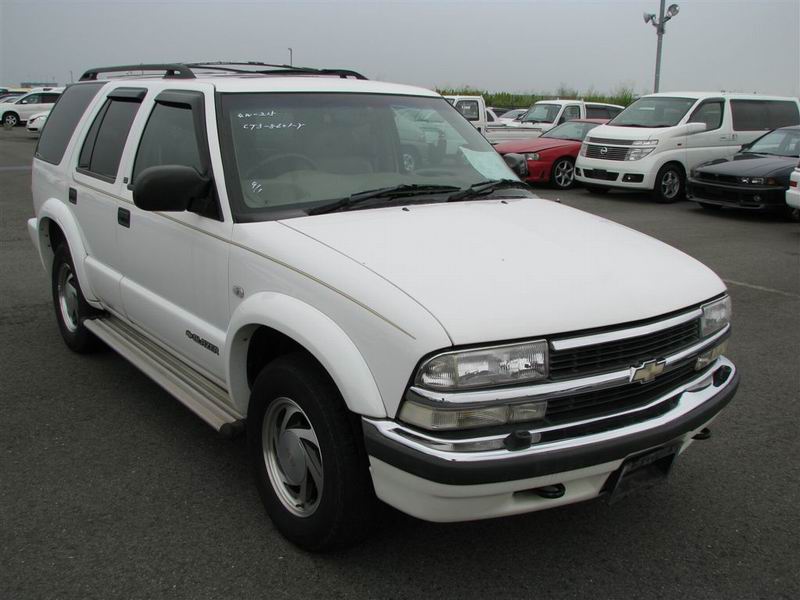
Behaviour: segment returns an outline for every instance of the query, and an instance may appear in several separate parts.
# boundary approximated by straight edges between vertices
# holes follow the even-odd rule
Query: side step
[[[182,362],[118,318],[110,316],[84,320],[84,325],[95,335],[111,347],[214,428],[227,436],[232,436],[243,430],[242,416],[236,413],[228,406],[229,398],[227,391]]]

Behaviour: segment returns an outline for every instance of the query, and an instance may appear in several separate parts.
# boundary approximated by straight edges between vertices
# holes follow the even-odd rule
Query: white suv
[[[722,281],[703,265],[667,245],[603,219],[533,196],[480,134],[441,96],[420,88],[369,81],[352,72],[243,63],[139,66],[89,70],[56,104],[39,141],[33,163],[34,216],[27,227],[51,279],[56,318],[65,343],[75,352],[89,352],[102,339],[225,436],[246,431],[255,480],[269,515],[282,533],[304,548],[319,550],[354,542],[368,531],[376,497],[411,515],[438,522],[478,519],[545,509],[603,495],[622,496],[640,482],[664,477],[673,461],[732,398],[739,382],[735,366],[721,354],[730,331],[730,302]],[[403,158],[397,115],[418,120],[429,146],[412,168]],[[158,74],[102,80],[100,74],[134,69]]]

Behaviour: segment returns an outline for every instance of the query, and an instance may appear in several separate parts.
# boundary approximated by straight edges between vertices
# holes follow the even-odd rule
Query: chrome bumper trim
[[[476,451],[442,450],[443,447],[457,448],[461,445],[466,448],[484,447],[501,444],[508,434],[457,439],[438,437],[405,426],[393,420],[380,420],[363,417],[364,421],[375,427],[382,436],[415,450],[447,461],[470,462],[516,458],[588,446],[657,428],[685,415],[720,393],[735,379],[736,369],[733,363],[723,356],[714,363],[714,367],[707,372],[665,394],[646,406],[598,418],[552,427],[546,427],[529,430],[533,440],[539,439],[543,432],[599,421],[646,410],[680,394],[679,402],[673,409],[659,416],[638,423],[599,433],[532,445],[525,450],[508,450],[504,448],[494,450]],[[713,373],[723,367],[730,369],[726,380],[718,386],[712,385]],[[701,386],[706,380],[709,384]]]
[[[619,371],[564,381],[486,390],[451,392],[434,391],[415,386],[409,389],[418,399],[437,405],[467,406],[472,404],[484,406],[488,403],[498,403],[530,400],[548,400],[576,394],[581,392],[598,390],[630,383],[635,367],[630,367]],[[683,350],[665,358],[665,373],[677,367],[682,361],[714,344],[729,333],[731,327],[729,323],[718,332]]]
[[[555,339],[550,342],[553,350],[557,351],[570,349],[621,340],[654,333],[699,318],[703,311],[699,308],[659,322],[641,326],[583,336]]]

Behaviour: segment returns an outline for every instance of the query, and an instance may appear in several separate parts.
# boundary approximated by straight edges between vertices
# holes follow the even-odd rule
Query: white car
[[[47,120],[47,117],[50,111],[49,110],[34,114],[28,119],[26,124],[26,128],[29,132],[36,133],[40,133],[42,128]]]
[[[521,118],[529,109],[513,109],[504,113],[497,118],[497,124],[504,125],[509,125],[517,123]]]
[[[788,206],[794,209],[795,215],[800,214],[800,162],[792,173],[790,179],[789,187],[786,193],[786,202]]]
[[[577,119],[611,119],[620,113],[624,107],[618,105],[596,102],[586,102],[578,100],[543,100],[535,103],[529,108],[521,119],[510,124],[511,126],[526,129],[529,137],[535,137],[567,121]]]
[[[604,193],[611,188],[651,191],[656,201],[664,203],[673,202],[684,198],[687,175],[698,165],[712,160],[728,158],[771,129],[800,124],[800,102],[796,98],[708,92],[675,92],[652,94],[639,98],[609,123],[594,129],[584,142],[576,163],[576,179],[584,184],[591,193]]]
[[[676,459],[731,400],[738,386],[738,370],[723,354],[730,331],[730,301],[723,283],[709,268],[663,243],[596,216],[533,196],[481,134],[439,95],[426,89],[367,80],[349,71],[239,63],[208,75],[200,64],[136,66],[165,76],[97,78],[107,73],[131,71],[130,66],[87,71],[54,108],[37,146],[31,175],[34,212],[27,229],[51,281],[56,319],[65,344],[75,352],[89,352],[102,339],[222,434],[245,432],[256,485],[275,527],[300,547],[316,550],[352,543],[369,532],[377,498],[409,514],[432,521],[463,521],[536,511],[606,495],[618,499],[641,483],[662,479]],[[401,152],[397,112],[432,128],[429,149],[410,170]],[[264,76],[242,75],[241,69],[256,70]],[[525,162],[508,154],[509,165]]]
[[[46,91],[33,91],[23,95],[9,102],[0,102],[0,121],[4,126],[12,127],[24,123],[35,114],[49,110],[59,97],[63,89],[61,88],[52,88]]]

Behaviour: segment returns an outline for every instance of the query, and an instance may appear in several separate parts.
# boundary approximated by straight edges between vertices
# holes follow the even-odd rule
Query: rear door
[[[21,121],[26,121],[34,114],[46,110],[50,107],[44,104],[43,93],[34,93],[23,97],[16,103],[18,115]]]
[[[117,225],[122,210],[120,191],[123,185],[119,169],[130,131],[147,91],[143,88],[129,87],[118,87],[112,89],[95,107],[95,111],[88,123],[73,158],[72,173],[72,184],[69,191],[69,200],[81,226],[88,256],[85,261],[86,272],[93,291],[106,307],[118,313],[122,312],[119,283],[121,279],[119,254],[116,235]]]
[[[228,256],[232,220],[224,215],[215,188],[210,196],[184,212],[155,212],[141,210],[133,204],[133,190],[142,172],[149,167],[165,165],[189,166],[213,179],[214,174],[209,151],[209,133],[215,137],[213,87],[197,83],[197,89],[162,90],[143,109],[146,115],[138,142],[127,157],[125,169],[129,180],[121,192],[129,212],[127,223],[116,226],[122,273],[121,293],[126,315],[132,322],[223,386],[226,375],[221,355],[229,318]]]

